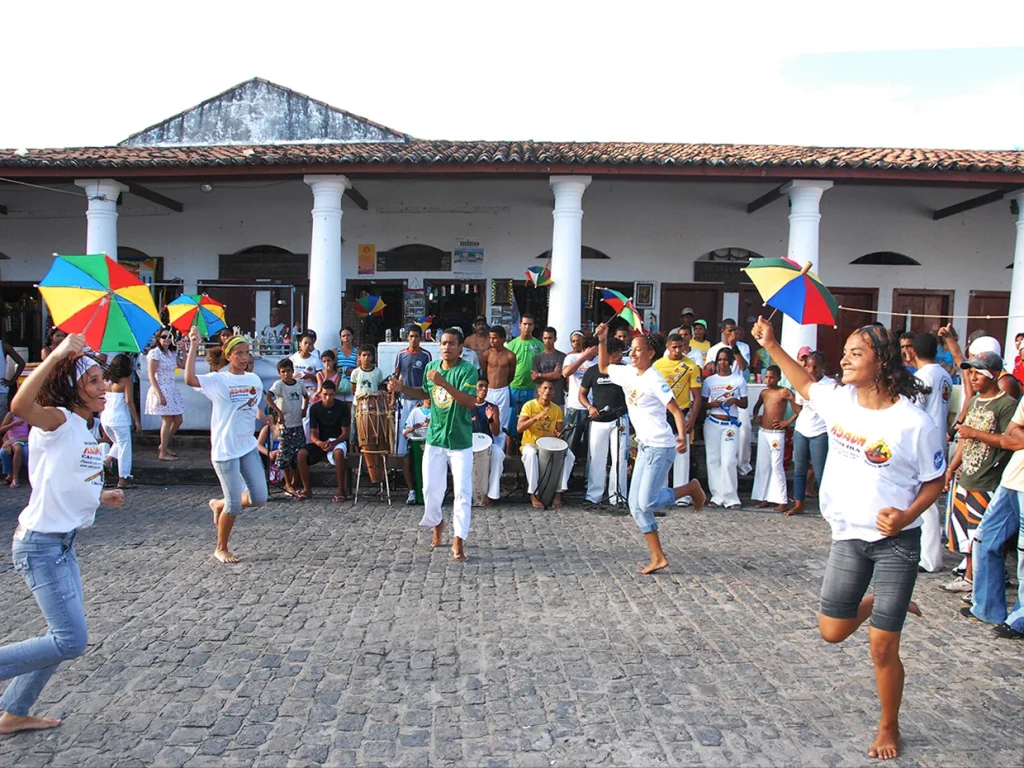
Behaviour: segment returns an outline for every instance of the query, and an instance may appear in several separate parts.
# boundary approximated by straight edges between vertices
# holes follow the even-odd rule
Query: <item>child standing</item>
[[[765,508],[775,503],[775,512],[784,512],[788,501],[786,478],[783,464],[786,430],[795,419],[795,415],[787,419],[786,414],[787,405],[793,401],[793,394],[791,390],[779,386],[781,371],[777,365],[769,365],[765,370],[766,389],[761,392],[753,409],[754,423],[759,425],[756,470],[752,497],[759,502],[755,508]]]
[[[269,408],[277,414],[280,426],[280,445],[274,463],[284,474],[285,492],[292,496],[296,493],[296,471],[298,451],[305,445],[305,437],[303,425],[308,406],[308,399],[303,384],[294,377],[294,367],[291,358],[284,358],[277,363],[277,370],[280,378],[270,388],[265,397]]]
[[[103,430],[112,441],[112,446],[105,461],[107,467],[114,458],[118,460],[118,488],[131,488],[132,456],[132,443],[131,432],[133,424],[137,432],[141,432],[141,424],[134,404],[131,360],[126,354],[117,354],[104,373],[104,379],[107,383],[107,396],[100,420]]]
[[[353,395],[357,398],[365,395],[378,393],[382,388],[384,381],[384,373],[375,365],[375,349],[372,345],[364,344],[359,347],[358,357],[359,367],[351,373],[351,382]]]

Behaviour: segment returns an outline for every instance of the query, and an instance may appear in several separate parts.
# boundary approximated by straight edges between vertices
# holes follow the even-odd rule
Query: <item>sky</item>
[[[385,3],[184,0],[160,5],[117,0],[95,3],[38,1],[5,6],[4,15],[5,39],[6,75],[0,89],[0,148],[110,145],[256,75],[419,138],[471,140],[643,141],[1024,150],[1024,51],[1014,4],[977,0],[943,15],[943,3],[900,0],[855,2],[710,3],[590,0],[524,0],[508,3],[391,0]]]

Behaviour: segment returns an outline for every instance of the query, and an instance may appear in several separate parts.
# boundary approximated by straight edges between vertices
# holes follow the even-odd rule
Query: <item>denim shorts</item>
[[[873,582],[875,600],[869,626],[886,631],[901,632],[916,582],[921,549],[921,528],[917,527],[877,541],[847,540],[832,541],[820,596],[820,611],[822,615],[837,619],[854,619],[869,585]]]

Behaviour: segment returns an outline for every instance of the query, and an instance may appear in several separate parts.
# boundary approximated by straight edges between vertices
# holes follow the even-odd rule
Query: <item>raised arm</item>
[[[752,331],[755,338],[779,366],[786,377],[795,390],[805,399],[809,399],[810,388],[814,381],[801,364],[786,353],[775,339],[773,328],[763,317],[759,317]]]
[[[12,345],[5,341],[2,343],[3,353],[15,361],[16,365],[16,369],[13,377],[9,380],[5,378],[2,379],[3,383],[10,387],[15,387],[26,366],[26,361],[17,351]],[[6,369],[1,372],[6,377]]]
[[[409,398],[417,400],[422,400],[428,398],[428,395],[422,387],[413,387],[405,385],[400,376],[395,376],[387,380],[388,392],[395,394],[401,394]]]
[[[37,366],[11,400],[10,411],[33,427],[39,428],[45,431],[52,431],[64,424],[66,419],[62,411],[56,408],[41,406],[36,400],[44,383],[56,366],[65,358],[79,356],[85,345],[85,336],[78,334],[69,334],[49,356]]]
[[[195,372],[196,360],[198,353],[200,337],[200,333],[197,326],[193,325],[190,329],[189,334],[189,339],[190,343],[185,361],[184,370],[184,381],[187,386],[196,387],[201,387],[200,382]],[[152,369],[152,360],[151,363],[151,381],[153,380]]]
[[[610,356],[608,352],[607,343],[609,329],[607,323],[601,323],[595,330],[595,334],[598,339],[598,368],[601,374],[607,374],[610,363]]]
[[[563,364],[561,375],[565,378],[569,378],[574,375],[579,368],[586,362],[594,359],[598,352],[598,347],[591,347],[578,355],[577,359],[572,364]]]

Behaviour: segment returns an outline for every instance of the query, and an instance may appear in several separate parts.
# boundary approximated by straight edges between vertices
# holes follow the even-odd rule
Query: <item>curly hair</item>
[[[71,410],[77,407],[83,407],[85,403],[78,391],[76,373],[76,358],[67,357],[60,360],[44,381],[37,397],[38,402],[45,407],[59,407]]]
[[[926,386],[907,369],[903,361],[898,336],[883,325],[876,323],[861,327],[854,332],[870,344],[876,359],[875,383],[879,390],[888,393],[894,401],[901,395],[913,400],[922,394],[930,394],[931,388]]]
[[[211,370],[218,370],[226,366],[228,362],[223,353],[223,348],[220,346],[210,347],[206,352],[205,358]]]
[[[130,377],[132,372],[132,362],[130,357],[125,354],[118,354],[111,361],[104,372],[103,376],[104,380],[112,383],[116,383],[122,379]]]

